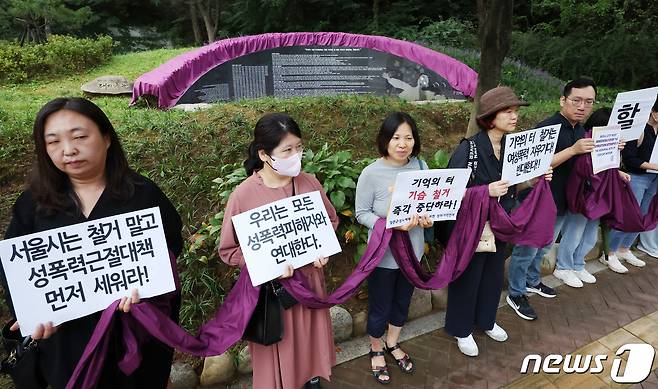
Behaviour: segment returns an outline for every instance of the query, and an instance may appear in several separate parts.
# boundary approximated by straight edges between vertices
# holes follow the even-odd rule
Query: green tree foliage
[[[655,36],[655,27],[658,23],[658,10],[651,2],[644,0],[604,0],[588,1],[566,0],[533,0],[529,4],[524,16],[516,19],[522,30],[514,33],[511,55],[533,66],[543,68],[563,79],[572,79],[581,75],[591,76],[600,84],[631,89],[651,86],[655,85],[655,76],[658,72],[658,40]]]
[[[64,33],[78,30],[95,21],[95,17],[88,6],[83,6],[76,1],[54,0],[1,0],[0,7],[6,11],[6,19],[14,23],[20,32],[21,43],[28,42],[43,43],[51,33],[55,31]]]

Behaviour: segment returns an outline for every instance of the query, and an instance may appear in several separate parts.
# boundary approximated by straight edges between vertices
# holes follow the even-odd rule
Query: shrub
[[[419,42],[434,45],[468,48],[478,48],[477,31],[474,25],[468,21],[464,21],[452,18],[434,22],[422,28],[414,38]]]
[[[112,37],[106,36],[101,36],[96,39],[52,35],[47,42],[42,44],[27,45],[22,47],[13,42],[0,42],[0,83],[20,83],[49,76],[58,76],[74,74],[107,62],[112,57],[113,43]]]

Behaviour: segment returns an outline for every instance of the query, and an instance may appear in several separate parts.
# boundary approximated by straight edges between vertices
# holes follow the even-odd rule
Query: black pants
[[[367,327],[367,331],[370,336],[377,338],[383,335],[389,324],[399,327],[402,327],[406,321],[410,303],[414,288],[412,284],[408,281],[399,269],[387,269],[378,267],[372,272],[368,278],[368,299],[369,305]]]
[[[475,253],[470,263],[461,276],[449,285],[446,317],[444,330],[450,335],[460,337],[465,337],[471,334],[474,328],[489,330],[493,328],[499,303],[503,283],[505,243],[500,241],[496,241],[497,252],[493,253]]]

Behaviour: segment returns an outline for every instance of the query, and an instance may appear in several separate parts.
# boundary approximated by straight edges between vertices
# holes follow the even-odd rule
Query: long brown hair
[[[79,205],[79,201],[72,189],[69,177],[55,166],[47,152],[44,134],[46,120],[51,114],[64,109],[76,112],[92,120],[99,128],[101,135],[109,137],[110,142],[105,165],[106,191],[116,199],[124,200],[132,196],[134,192],[134,178],[136,174],[129,166],[115,130],[105,113],[97,105],[86,99],[73,97],[55,98],[44,105],[39,111],[36,116],[33,129],[33,136],[35,147],[35,157],[28,185],[33,197],[37,203],[37,210],[47,213],[68,209],[72,206]]]

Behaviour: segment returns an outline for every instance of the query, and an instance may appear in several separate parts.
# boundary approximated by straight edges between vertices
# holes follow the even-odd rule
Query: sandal
[[[393,351],[397,349],[401,350],[398,344],[394,345],[395,346],[389,347],[386,343],[384,346],[384,350],[395,359],[397,364],[404,373],[409,374],[413,373],[415,370],[415,365],[407,353],[402,358],[398,359],[393,355]]]
[[[376,381],[381,384],[386,385],[390,384],[391,377],[389,373],[386,365],[382,366],[377,366],[372,369],[372,358],[380,356],[385,356],[384,351],[374,351],[373,352],[371,348],[369,353],[371,360],[371,372]],[[380,377],[383,375],[389,378],[385,380]]]

